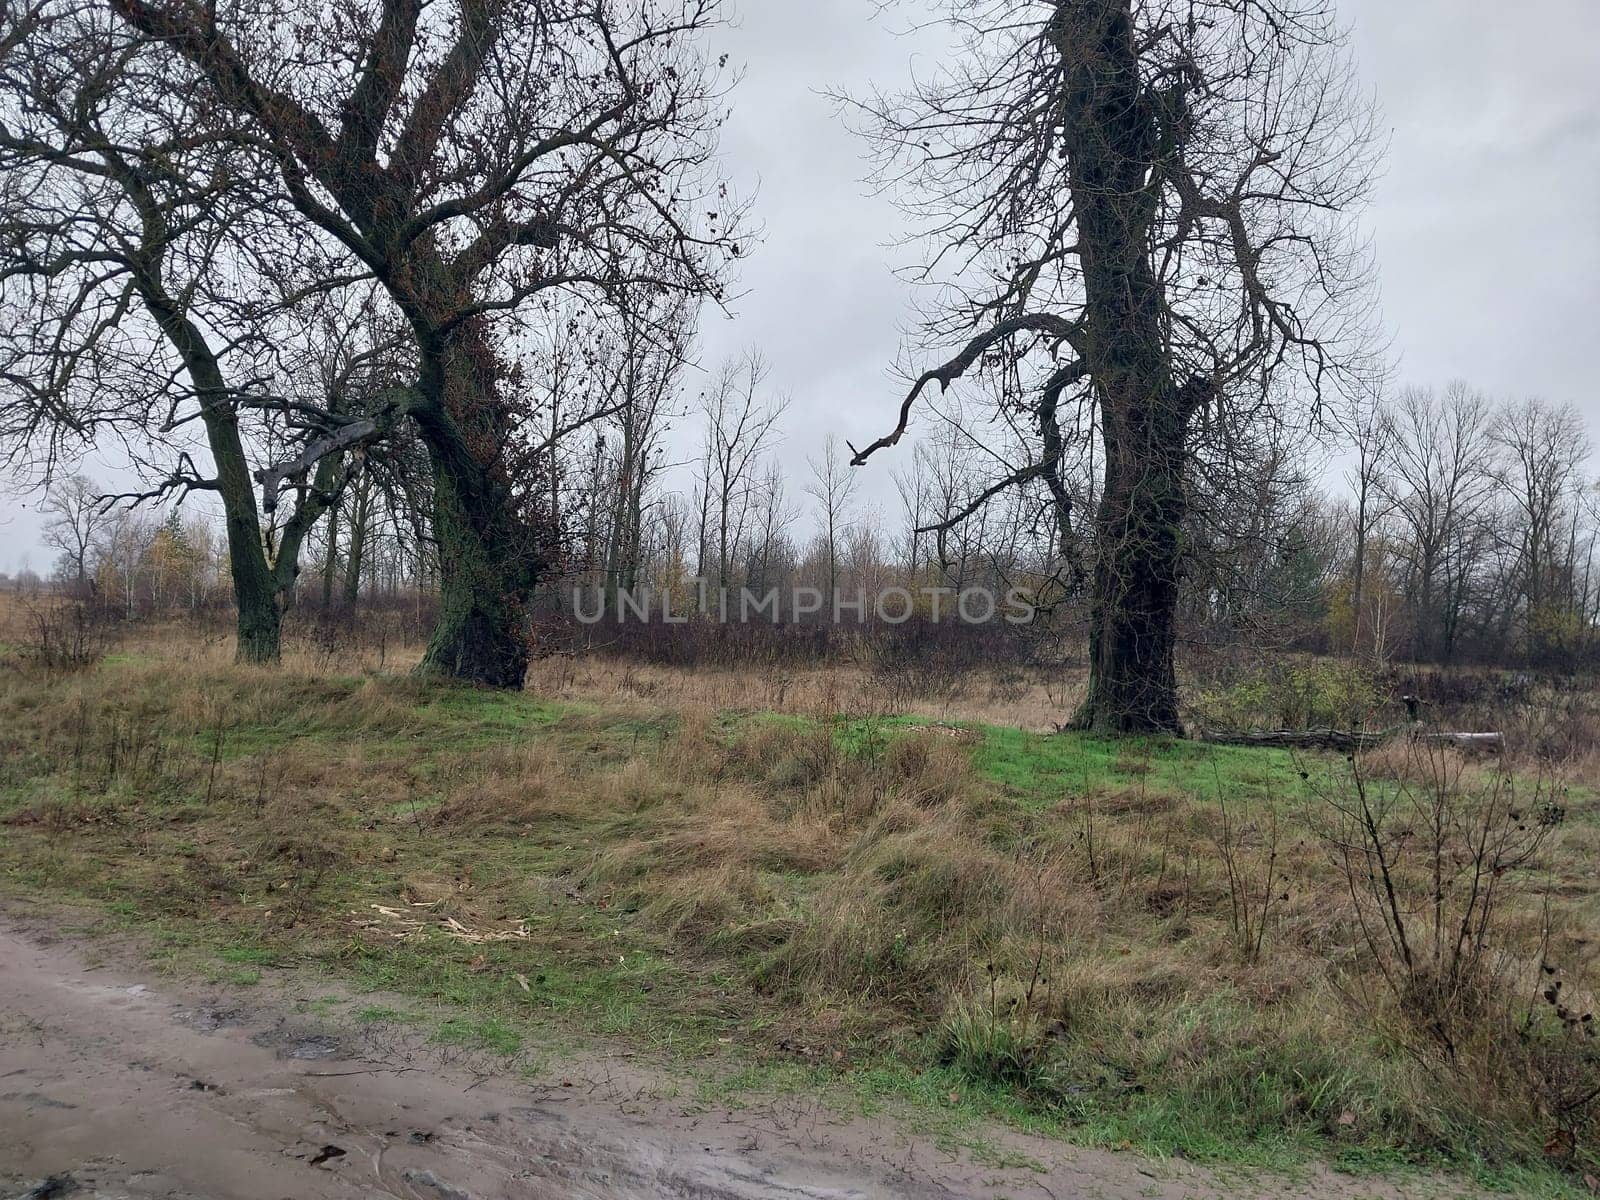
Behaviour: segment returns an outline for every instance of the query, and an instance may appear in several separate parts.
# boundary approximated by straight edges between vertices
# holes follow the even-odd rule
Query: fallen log
[[[1460,749],[1481,753],[1501,753],[1504,748],[1504,734],[1500,732],[1480,732],[1424,731],[1411,726],[1400,726],[1382,730],[1343,730],[1339,729],[1226,731],[1200,729],[1197,740],[1215,744],[1328,750],[1349,753],[1371,749],[1396,737],[1409,734],[1411,741],[1454,746]]]
[[[1378,731],[1337,730],[1331,729],[1295,730],[1200,731],[1199,740],[1213,744],[1331,750],[1350,752],[1372,748],[1387,739],[1389,733]]]

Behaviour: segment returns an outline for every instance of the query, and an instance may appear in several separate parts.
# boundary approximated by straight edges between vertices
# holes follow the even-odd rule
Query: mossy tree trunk
[[[138,277],[145,302],[180,355],[197,392],[202,421],[216,472],[210,485],[223,503],[225,532],[236,611],[236,658],[243,663],[268,664],[281,660],[282,584],[281,573],[268,558],[256,495],[236,415],[218,359],[199,329],[166,293],[152,267]],[[298,554],[297,538],[292,545],[280,545],[280,565],[283,551]]]
[[[507,468],[510,416],[492,391],[497,374],[493,369],[492,352],[469,328],[424,365],[419,389],[425,401],[413,413],[430,456],[434,483],[433,529],[440,570],[440,614],[419,670],[492,687],[521,688],[529,662],[528,606],[549,554],[540,528],[525,518]]]
[[[1170,402],[1106,407],[1103,417],[1106,460],[1103,489],[1096,516],[1096,556],[1093,570],[1088,693],[1073,722],[1075,727],[1106,734],[1180,731],[1174,652],[1181,555],[1180,533],[1186,512],[1180,406]]]

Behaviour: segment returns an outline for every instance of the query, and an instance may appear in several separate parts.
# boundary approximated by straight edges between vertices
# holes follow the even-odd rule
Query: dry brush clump
[[[689,718],[663,743],[651,766],[626,764],[612,787],[640,786],[671,795],[672,803],[620,804],[617,833],[596,859],[590,878],[598,884],[625,890],[646,916],[697,945],[781,953],[817,919],[808,902],[818,878],[849,875],[853,857],[892,828],[920,824],[929,808],[945,802],[971,772],[960,749],[933,735],[906,734],[869,750],[851,749],[832,727],[763,719],[735,732],[718,731],[708,719]]]
[[[83,670],[100,662],[116,643],[120,633],[115,612],[107,606],[90,599],[72,599],[55,595],[22,600],[8,623],[8,640],[14,641],[24,662],[48,674],[60,674]]]

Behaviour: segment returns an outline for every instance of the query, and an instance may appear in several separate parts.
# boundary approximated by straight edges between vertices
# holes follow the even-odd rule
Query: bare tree
[[[1387,511],[1380,480],[1389,460],[1394,430],[1377,390],[1355,397],[1346,415],[1345,431],[1356,458],[1346,476],[1353,496],[1353,524],[1354,544],[1351,562],[1350,600],[1351,617],[1350,648],[1359,653],[1362,646],[1364,616],[1366,609],[1366,576],[1369,542],[1374,529]]]
[[[792,573],[796,565],[796,549],[789,531],[798,515],[798,509],[789,499],[784,472],[778,462],[770,462],[752,489],[751,505],[754,510],[746,552],[745,581],[758,595]]]
[[[947,17],[966,39],[965,51],[946,73],[903,96],[864,103],[886,179],[898,189],[932,247],[918,276],[941,286],[929,340],[961,339],[960,353],[916,378],[893,432],[855,453],[857,464],[900,439],[924,390],[974,373],[994,386],[999,404],[1027,404],[1036,456],[979,494],[1033,481],[1057,483],[1068,445],[1062,409],[1096,413],[1098,426],[1103,484],[1098,497],[1088,693],[1075,724],[1107,732],[1179,730],[1174,648],[1183,528],[1196,456],[1226,466],[1236,432],[1256,421],[1282,419],[1292,400],[1317,405],[1368,346],[1357,297],[1369,271],[1349,216],[1369,189],[1372,123],[1342,52],[1343,39],[1321,0],[1287,0],[1269,5],[1228,0],[947,0]]]
[[[1567,521],[1579,510],[1580,470],[1590,451],[1581,416],[1570,405],[1554,406],[1538,398],[1529,398],[1500,411],[1489,433],[1498,451],[1492,474],[1510,508],[1515,577],[1519,591],[1526,652],[1531,660],[1559,644],[1560,624],[1572,610],[1574,565]]]
[[[627,306],[619,316],[620,335],[606,380],[610,401],[606,427],[612,441],[612,490],[606,499],[609,516],[605,553],[605,582],[608,595],[636,588],[642,559],[646,498],[664,466],[662,442],[668,421],[676,414],[679,384],[693,339],[692,313],[679,297],[663,308],[641,297],[641,303]]]
[[[0,199],[0,298],[6,317],[0,336],[0,433],[13,460],[31,454],[46,472],[69,451],[100,436],[113,436],[158,479],[152,489],[112,498],[135,503],[210,491],[222,502],[237,610],[239,657],[260,663],[278,659],[282,607],[295,582],[300,544],[342,483],[335,460],[324,461],[294,488],[296,500],[274,540],[263,526],[250,462],[251,425],[277,414],[281,452],[297,459],[334,424],[326,396],[286,398],[272,385],[284,382],[268,326],[282,314],[272,278],[232,239],[235,232],[280,224],[256,187],[265,169],[257,157],[170,104],[192,84],[192,75],[100,9],[40,0],[0,18],[0,167],[9,183]],[[291,232],[260,248],[265,255],[326,264],[326,258]],[[203,434],[198,462],[183,439],[196,424]],[[266,508],[271,513],[282,479],[265,484]]]
[[[807,459],[813,477],[806,491],[818,504],[818,519],[827,561],[827,605],[830,612],[834,610],[839,581],[841,541],[853,526],[850,510],[856,480],[843,456],[837,436],[830,433],[825,441],[821,460]]]
[[[1404,390],[1387,421],[1391,431],[1380,489],[1405,531],[1404,546],[1409,557],[1407,586],[1418,626],[1413,649],[1420,657],[1450,659],[1455,652],[1466,583],[1473,566],[1474,528],[1484,515],[1492,484],[1489,468],[1493,452],[1489,426],[1490,408],[1487,398],[1458,381],[1448,385],[1442,400],[1426,389]]]
[[[90,570],[91,552],[102,528],[110,523],[110,516],[101,499],[101,489],[83,474],[73,474],[56,480],[49,486],[39,510],[47,519],[44,531],[44,541],[62,555],[64,571],[79,597],[90,595],[95,591],[95,582]]]
[[[769,369],[759,353],[752,351],[725,364],[701,402],[705,420],[705,440],[699,468],[702,500],[700,575],[706,579],[714,551],[715,585],[723,589],[731,584],[732,555],[741,539],[759,484],[755,469],[777,438],[777,422],[788,405],[785,399],[762,395]]]
[[[720,295],[719,271],[738,246],[739,207],[710,171],[719,98],[699,37],[715,16],[715,0],[682,0],[638,5],[589,0],[457,0],[434,6],[415,0],[335,0],[310,21],[298,1],[200,3],[193,0],[110,0],[116,14],[195,67],[207,85],[197,99],[214,123],[268,150],[278,165],[281,187],[303,218],[340,242],[381,282],[412,328],[419,370],[397,407],[416,422],[434,470],[432,531],[440,564],[441,612],[422,669],[499,686],[521,686],[529,659],[524,616],[532,591],[556,554],[554,531],[535,489],[539,424],[509,358],[516,321],[537,319],[543,302],[566,295],[613,303],[619,290],[643,286],[690,295]],[[328,433],[317,448],[332,453],[373,434],[355,422]]]

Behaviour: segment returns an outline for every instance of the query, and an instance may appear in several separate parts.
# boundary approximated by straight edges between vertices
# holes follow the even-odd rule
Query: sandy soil
[[[626,1055],[566,1057],[529,1076],[497,1074],[504,1064],[441,1051],[414,1029],[352,1026],[307,1015],[304,998],[329,994],[327,982],[266,984],[252,989],[180,986],[142,974],[128,957],[73,946],[47,920],[0,913],[0,1198],[78,1196],[188,1200],[317,1200],[354,1197],[402,1197],[408,1200],[636,1200],[660,1197],[730,1200],[921,1198],[1156,1200],[1249,1195],[1333,1198],[1440,1194],[1420,1181],[1404,1191],[1318,1172],[1297,1182],[1217,1176],[1186,1166],[998,1133],[1004,1168],[973,1161],[887,1122],[843,1119],[809,1101],[789,1098],[732,1110],[697,1104],[665,1073],[637,1066]]]

